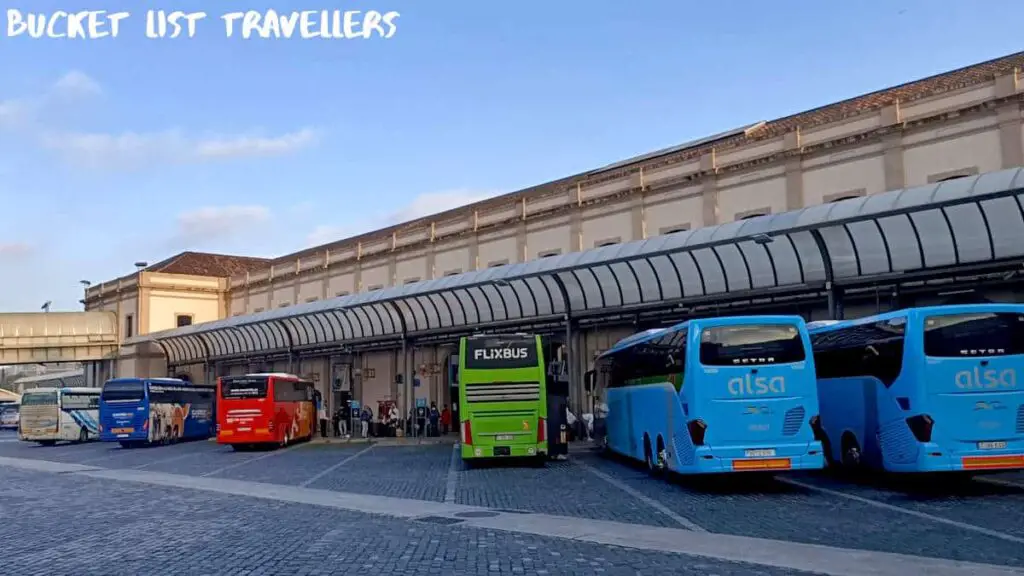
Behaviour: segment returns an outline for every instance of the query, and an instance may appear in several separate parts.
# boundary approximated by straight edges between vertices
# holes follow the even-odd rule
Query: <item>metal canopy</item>
[[[473,327],[489,327],[646,309],[667,304],[766,297],[781,291],[816,291],[878,280],[884,276],[914,272],[954,270],[959,266],[1000,261],[1024,256],[1024,169],[1018,168],[854,199],[527,262],[199,324],[131,339],[128,343],[154,341],[161,345],[174,365],[429,335]]]

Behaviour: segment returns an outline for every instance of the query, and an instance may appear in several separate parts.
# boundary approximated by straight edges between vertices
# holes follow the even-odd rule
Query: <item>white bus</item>
[[[98,439],[98,409],[101,389],[97,388],[63,387],[65,388],[37,388],[24,391],[21,400],[19,431],[19,437],[22,441],[37,442],[43,445],[53,445],[60,441],[83,442]]]

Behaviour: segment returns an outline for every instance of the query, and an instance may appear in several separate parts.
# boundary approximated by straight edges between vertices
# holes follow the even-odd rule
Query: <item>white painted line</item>
[[[21,469],[40,472],[59,473],[73,473],[104,470],[103,468],[72,463],[57,462],[38,459],[0,457],[0,466],[6,466]]]
[[[451,455],[449,468],[447,477],[444,503],[454,503],[456,498],[457,483],[458,477],[458,462],[461,456],[460,451],[460,446],[457,442],[453,447]]]
[[[680,525],[690,530],[698,532],[706,532],[708,531],[693,522],[679,515],[659,502],[642,494],[626,484],[578,460],[571,461],[576,465],[583,468],[598,477],[668,517]]]
[[[205,452],[189,452],[191,453],[182,454],[168,458],[160,459],[131,467],[131,469],[140,470],[151,466],[180,460],[201,454]]]
[[[210,472],[199,475],[202,477],[206,477],[213,476],[232,469],[254,462],[282,454],[293,450],[303,445],[304,444],[296,444],[289,447],[281,449],[279,448],[265,454],[228,465]]]
[[[1000,478],[982,477],[975,477],[975,481],[992,485],[1003,487],[1015,488],[1024,490],[1024,482],[1016,482]]]
[[[977,526],[893,505],[827,488],[817,486],[789,478],[777,477],[777,481],[810,490],[858,502],[882,509],[891,511],[982,534],[999,539],[1024,545],[1024,538]]]
[[[371,450],[374,446],[374,444],[369,444],[368,446],[357,452],[348,456],[330,467],[316,474],[305,481],[299,484],[299,486],[305,488],[312,484],[321,478],[334,471],[361,455]]]

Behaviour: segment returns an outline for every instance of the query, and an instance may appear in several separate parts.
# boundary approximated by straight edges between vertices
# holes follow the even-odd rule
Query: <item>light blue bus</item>
[[[623,339],[599,357],[597,369],[608,407],[606,446],[607,450],[645,463],[651,472],[668,471],[683,474],[743,472],[773,472],[824,468],[822,445],[815,437],[818,407],[814,364],[804,320],[797,316],[747,316],[692,320],[664,329],[651,330]]]
[[[167,444],[184,440],[209,438],[216,433],[215,386],[195,384],[176,379],[154,379],[122,378],[107,381],[103,387],[99,405],[100,441],[118,442],[125,448],[156,443]]]
[[[829,462],[853,468],[867,468],[896,472],[972,472],[1024,468],[1024,393],[1017,380],[1024,371],[1024,305],[974,304],[907,309],[860,319],[815,327],[810,330],[818,376],[823,442]]]

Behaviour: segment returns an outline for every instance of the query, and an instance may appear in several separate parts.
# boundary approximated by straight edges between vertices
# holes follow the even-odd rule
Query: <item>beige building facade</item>
[[[769,122],[761,122],[711,138],[647,155],[426,218],[253,265],[228,278],[166,278],[142,274],[133,288],[98,298],[102,306],[115,307],[124,324],[130,315],[146,321],[135,329],[141,334],[175,327],[177,316],[190,313],[194,322],[248,314],[634,240],[959,177],[1024,165],[1024,53],[1020,53]],[[373,406],[381,399],[404,400],[395,376],[404,372],[402,357],[397,351],[380,351],[348,357],[301,360],[298,364],[266,366],[312,375],[319,382],[344,380],[342,386]],[[450,348],[424,347],[415,349],[408,361],[422,380],[415,395],[447,402],[446,363]],[[586,360],[632,330],[627,328],[580,333],[578,371],[586,370]],[[248,366],[223,367],[225,371],[246,371]]]

